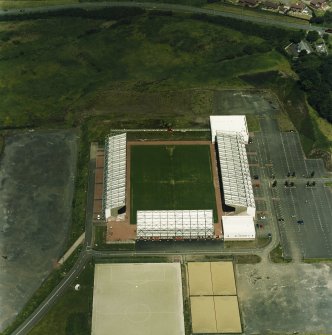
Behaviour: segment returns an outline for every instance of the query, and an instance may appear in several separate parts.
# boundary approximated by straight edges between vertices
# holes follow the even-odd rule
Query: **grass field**
[[[91,261],[85,268],[73,284],[69,287],[65,293],[45,316],[29,333],[29,335],[42,335],[46,334],[67,335],[87,335],[91,334],[91,314],[93,293],[94,273],[94,265]],[[78,283],[81,285],[79,292],[74,290],[74,285]]]
[[[210,146],[206,145],[171,145],[167,146],[163,145],[139,146],[131,146],[131,174],[130,178],[131,186],[131,223],[136,223],[136,210],[168,210],[213,209],[215,223],[217,218],[215,193],[211,168]]]

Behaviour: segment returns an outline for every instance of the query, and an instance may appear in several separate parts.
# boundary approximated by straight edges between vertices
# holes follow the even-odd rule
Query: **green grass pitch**
[[[130,188],[131,214],[131,223],[136,224],[136,214],[137,210],[166,210],[213,209],[215,223],[217,219],[216,203],[211,166],[211,162],[210,149],[209,145],[159,145],[143,146],[135,145],[131,147],[131,173],[130,180],[131,184]]]

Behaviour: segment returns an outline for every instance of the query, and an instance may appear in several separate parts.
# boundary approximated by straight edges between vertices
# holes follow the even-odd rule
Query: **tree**
[[[307,33],[306,40],[311,43],[312,43],[318,40],[319,36],[319,33],[316,31],[310,31]]]

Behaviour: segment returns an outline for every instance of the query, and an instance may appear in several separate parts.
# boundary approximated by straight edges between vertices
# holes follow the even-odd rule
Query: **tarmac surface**
[[[54,132],[33,132],[23,133],[7,138],[5,150],[0,162],[0,276],[0,331],[12,321],[33,293],[56,265],[56,261],[63,253],[70,220],[74,177],[76,169],[76,160],[77,146],[76,135],[69,131],[58,131]]]
[[[325,185],[326,177],[332,176],[325,170],[322,159],[306,159],[302,149],[298,132],[279,132],[276,120],[267,117],[260,120],[261,126],[261,132],[256,134],[252,145],[256,147],[257,152],[268,171],[269,185],[276,217],[278,224],[285,258],[332,258],[332,191]],[[278,185],[271,189],[271,185],[275,179]],[[310,185],[315,182],[314,186],[307,186],[308,182]],[[289,186],[284,186],[287,181]]]
[[[263,262],[255,265],[236,265],[237,283],[237,289],[243,325],[243,334],[300,334],[332,334],[332,264],[305,264],[301,263],[277,264]]]

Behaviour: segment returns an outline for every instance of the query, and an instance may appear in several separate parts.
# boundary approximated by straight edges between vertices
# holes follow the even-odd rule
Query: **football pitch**
[[[130,183],[131,223],[136,224],[136,214],[137,210],[181,210],[212,209],[214,214],[214,222],[217,222],[217,216],[215,192],[212,173],[210,145],[171,145],[132,145],[130,153]]]

